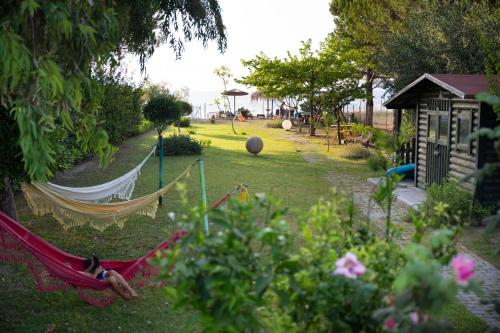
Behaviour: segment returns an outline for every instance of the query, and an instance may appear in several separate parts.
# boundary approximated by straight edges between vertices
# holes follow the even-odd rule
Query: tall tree
[[[364,76],[364,80],[366,103],[366,112],[365,123],[371,127],[373,124],[373,91],[376,80],[381,77],[381,73],[377,67],[376,58],[383,50],[382,42],[388,33],[400,31],[403,27],[406,14],[411,8],[417,5],[417,1],[406,0],[332,0],[330,4],[330,11],[334,17],[336,32],[346,38],[351,40],[352,47],[362,52],[365,56],[360,68]]]
[[[157,0],[135,1],[131,0],[115,1],[68,1],[6,0],[0,2],[0,101],[2,105],[0,112],[8,112],[15,122],[18,130],[17,142],[22,154],[22,160],[28,177],[35,180],[44,180],[52,174],[51,169],[55,162],[55,150],[50,138],[57,119],[62,120],[63,127],[75,134],[84,153],[97,153],[101,161],[109,162],[115,149],[109,144],[107,133],[98,125],[97,118],[100,102],[100,85],[92,75],[97,67],[117,65],[125,51],[139,55],[141,67],[159,44],[167,42],[179,56],[184,48],[184,42],[193,39],[201,40],[205,46],[209,40],[217,40],[219,50],[223,51],[226,46],[225,28],[222,22],[218,0]],[[2,157],[2,163],[15,154],[13,149],[12,154]],[[6,172],[0,176],[12,175],[16,172]]]
[[[358,82],[360,78],[359,71],[359,62],[362,57],[361,53],[350,46],[349,40],[341,38],[337,35],[332,34],[322,43],[319,51],[312,51],[310,40],[303,43],[298,55],[293,55],[289,52],[287,57],[283,59],[276,58],[271,59],[262,54],[251,60],[243,61],[243,64],[249,68],[251,74],[239,80],[239,82],[256,87],[265,94],[277,96],[283,99],[291,98],[307,100],[311,119],[310,135],[315,135],[316,123],[321,116],[320,110],[316,105],[318,96],[327,92],[332,96],[331,100],[341,104],[352,98],[359,96]]]
[[[487,53],[484,41],[488,40],[493,47],[492,53],[500,53],[500,7],[488,1],[449,1],[427,0],[424,4],[409,12],[406,21],[406,28],[396,33],[389,33],[380,43],[383,50],[377,57],[378,68],[389,79],[384,82],[384,87],[390,91],[397,91],[425,73],[482,74],[486,71]],[[436,11],[441,14],[435,16]]]

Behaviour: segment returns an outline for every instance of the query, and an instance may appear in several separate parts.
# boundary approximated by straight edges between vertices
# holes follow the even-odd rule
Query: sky
[[[226,51],[220,55],[215,42],[209,43],[207,49],[198,41],[187,42],[181,59],[176,59],[174,52],[166,45],[158,47],[146,65],[146,75],[152,83],[168,83],[170,90],[176,90],[182,87],[188,87],[190,92],[189,101],[194,105],[206,105],[211,112],[214,108],[213,101],[223,89],[222,82],[213,73],[215,68],[224,65],[230,69],[234,77],[239,78],[249,73],[241,64],[241,59],[251,59],[261,52],[269,56],[285,57],[288,50],[296,53],[302,42],[310,38],[315,48],[334,30],[333,18],[329,11],[329,0],[224,0],[219,0],[222,11],[223,21],[226,27],[228,42]],[[144,74],[140,72],[137,58],[129,57],[127,67],[128,72],[136,82],[142,81]],[[237,107],[244,106],[259,114],[263,105],[251,105],[249,97],[238,97]],[[242,86],[232,81],[228,88],[236,88],[252,93],[256,88]]]

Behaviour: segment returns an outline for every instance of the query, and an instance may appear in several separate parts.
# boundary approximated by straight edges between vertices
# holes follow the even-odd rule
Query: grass
[[[500,230],[488,230],[484,227],[472,227],[466,229],[460,236],[460,242],[473,251],[482,258],[487,261],[498,269],[500,269]]]
[[[301,146],[284,138],[285,131],[267,128],[262,120],[237,124],[238,132],[244,131],[246,135],[233,135],[229,122],[212,124],[208,123],[193,124],[197,139],[210,139],[212,143],[200,156],[205,160],[208,203],[214,202],[239,183],[247,183],[251,193],[262,192],[271,193],[291,208],[302,211],[308,208],[322,196],[326,196],[330,186],[326,176],[331,172],[341,173],[361,182],[375,175],[366,165],[366,160],[353,161],[342,158],[344,146],[332,146],[327,159],[312,164],[305,161],[300,151]],[[119,300],[107,308],[98,309],[82,301],[73,290],[51,293],[41,293],[36,290],[30,272],[24,267],[13,265],[1,265],[0,294],[0,332],[21,332],[42,331],[50,324],[56,324],[56,332],[180,332],[190,321],[190,314],[173,309],[166,301],[160,290],[146,288],[139,291],[140,298],[129,303]],[[181,212],[181,202],[177,192],[173,190],[164,197],[164,206],[160,208],[156,221],[146,217],[131,217],[122,230],[112,226],[102,233],[86,227],[76,228],[65,232],[53,218],[32,216],[22,197],[17,196],[17,205],[21,222],[34,232],[65,251],[80,256],[87,256],[92,253],[104,258],[128,259],[140,256],[173,233],[175,227],[166,216],[169,211]],[[156,141],[154,134],[150,133],[128,140],[121,148],[114,162],[106,169],[98,168],[96,163],[87,163],[57,178],[56,182],[67,186],[88,186],[108,181],[124,174],[144,158]],[[158,188],[158,157],[152,157],[143,168],[136,185],[134,197],[142,196]],[[455,325],[464,329],[456,332],[483,332],[485,327],[483,322],[469,313],[462,305],[447,309],[447,316],[455,321]],[[165,158],[165,184],[177,176],[195,157],[170,156]],[[259,135],[264,140],[264,150],[255,158],[245,151],[246,137]],[[195,169],[186,181],[189,201],[194,205],[199,199],[198,173]],[[324,140],[313,139],[319,150],[311,154],[326,155]]]

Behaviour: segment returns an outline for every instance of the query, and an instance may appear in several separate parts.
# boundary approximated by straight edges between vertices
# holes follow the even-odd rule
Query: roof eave
[[[461,98],[466,98],[465,93],[446,83],[438,79],[431,75],[426,73],[402,89],[387,101],[383,105],[387,108],[392,108],[391,105],[396,99],[402,95],[422,81],[426,79],[449,91],[450,92]]]

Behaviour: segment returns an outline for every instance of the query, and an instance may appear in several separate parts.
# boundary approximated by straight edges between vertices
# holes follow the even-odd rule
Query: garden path
[[[351,189],[356,207],[371,221],[378,232],[383,233],[385,229],[385,212],[375,203],[370,198],[374,188],[366,181],[361,181],[357,178],[351,175],[333,170],[329,172],[328,181],[333,185],[341,189]],[[463,245],[458,244],[459,253],[462,253],[474,259],[476,264],[475,275],[476,280],[480,283],[484,292],[485,299],[491,300],[500,299],[500,273],[498,269],[473,253]],[[500,317],[494,310],[494,305],[490,302],[485,304],[475,294],[469,293],[470,294],[459,293],[458,298],[468,309],[472,313],[481,318],[492,328],[500,329]],[[305,137],[289,131],[284,137],[296,144],[297,151],[301,153],[305,160],[310,163],[316,163],[328,161],[315,144],[313,144]],[[394,202],[391,214],[394,225],[398,227],[400,233],[399,244],[403,245],[411,239],[413,232],[413,227],[404,221],[409,209],[409,207],[399,202]],[[450,266],[443,268],[443,275],[448,276],[451,272]]]

